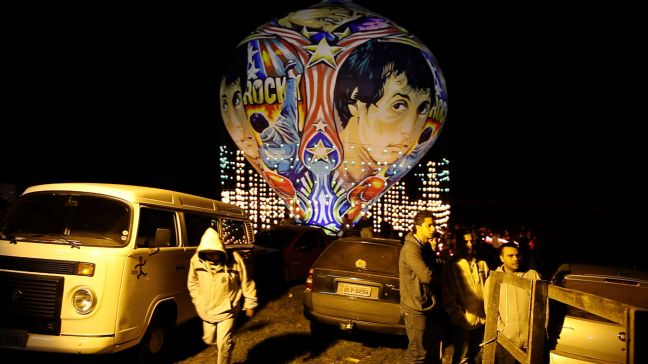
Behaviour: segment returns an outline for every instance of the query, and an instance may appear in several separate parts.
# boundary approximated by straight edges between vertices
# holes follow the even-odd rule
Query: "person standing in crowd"
[[[499,301],[498,324],[497,331],[503,334],[522,350],[526,351],[528,342],[528,330],[530,307],[530,292],[520,288],[504,283],[502,283],[500,290]],[[530,269],[526,271],[521,271],[520,266],[521,262],[519,248],[517,244],[510,242],[501,245],[499,249],[502,264],[497,271],[515,275],[518,277],[533,280],[537,280],[542,279],[537,271]],[[517,362],[512,355],[498,345],[496,355],[496,363],[507,364],[511,364]],[[486,296],[487,298],[489,293],[487,290]]]
[[[374,237],[373,224],[373,222],[365,216],[363,216],[358,224],[358,228],[360,232],[360,236],[364,238],[370,238]]]
[[[473,236],[475,236],[475,240],[473,243],[473,249],[475,253],[477,259],[485,261],[490,269],[496,269],[500,265],[499,254],[498,249],[494,247],[492,243],[488,243],[486,240],[487,235],[487,231],[485,227],[481,228],[482,229],[477,229]]]
[[[439,293],[440,272],[432,270],[434,254],[429,242],[435,230],[433,216],[430,211],[421,211],[414,216],[414,229],[406,236],[399,256],[400,298],[401,311],[404,315],[407,334],[409,343],[403,358],[403,363],[441,363],[442,316],[437,302]]]
[[[388,222],[389,221],[383,220],[380,223],[380,236],[384,238],[393,239],[395,236],[393,225]]]
[[[483,341],[485,323],[484,296],[485,282],[489,274],[489,267],[485,261],[477,259],[475,255],[473,234],[469,230],[461,231],[458,237],[456,254],[444,265],[442,289],[443,305],[451,324],[451,333],[454,350],[452,364],[463,363],[480,363],[479,352],[479,344]]]
[[[210,346],[216,345],[218,349],[217,364],[225,364],[230,362],[231,351],[233,346],[232,337],[234,322],[241,310],[241,303],[247,317],[253,317],[255,308],[258,304],[255,283],[248,276],[245,264],[238,252],[234,251],[227,253],[219,235],[213,228],[209,227],[202,236],[201,241],[190,261],[187,285],[197,312],[203,323],[203,341]]]
[[[435,257],[435,262],[436,266],[433,270],[438,268],[438,271],[441,272],[444,265],[449,260],[453,253],[451,247],[455,245],[451,240],[453,238],[451,233],[445,228],[442,225],[441,227],[437,227],[430,240],[430,244],[434,253]]]
[[[342,225],[341,229],[343,238],[344,237],[353,236],[359,236],[359,232],[355,229],[353,222],[354,221],[350,218],[348,213],[344,213],[342,220]]]

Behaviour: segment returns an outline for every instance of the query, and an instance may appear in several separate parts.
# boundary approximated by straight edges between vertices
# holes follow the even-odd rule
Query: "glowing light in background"
[[[439,161],[429,161],[424,164],[419,164],[413,168],[416,182],[416,195],[414,199],[410,199],[406,192],[406,182],[400,182],[396,184],[370,206],[363,214],[372,219],[374,224],[374,232],[380,233],[380,223],[385,220],[392,225],[396,234],[401,237],[413,228],[411,222],[417,211],[428,210],[434,212],[436,227],[447,227],[451,212],[451,206],[449,202],[450,164],[448,160],[444,158]],[[295,221],[295,214],[274,192],[256,172],[252,169],[240,150],[233,150],[225,146],[220,146],[221,185],[221,201],[235,204],[245,210],[252,221],[256,232],[278,224],[285,219]],[[325,199],[324,204],[330,201]]]

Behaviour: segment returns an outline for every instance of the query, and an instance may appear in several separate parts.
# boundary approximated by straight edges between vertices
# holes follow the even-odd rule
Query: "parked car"
[[[317,335],[327,328],[336,327],[345,330],[359,330],[402,335],[406,333],[403,319],[400,312],[399,271],[398,263],[401,246],[400,242],[394,239],[346,237],[333,241],[320,256],[309,271],[303,298],[304,314],[310,321],[312,334]]]
[[[646,363],[648,358],[645,345],[646,329],[648,322],[648,272],[617,267],[573,264],[563,264],[554,275],[550,283],[562,287],[569,288],[607,298],[640,308],[635,314],[635,326],[629,328],[588,312],[554,301],[550,303],[549,334],[550,348],[550,364],[575,363]],[[630,352],[634,346],[635,353]],[[634,339],[634,345],[630,344]]]
[[[333,237],[327,236],[323,229],[314,226],[294,225],[281,225],[255,233],[255,246],[252,251],[253,269],[256,279],[261,283],[265,280],[271,280],[276,283],[288,283],[298,281],[304,282],[309,269]]]

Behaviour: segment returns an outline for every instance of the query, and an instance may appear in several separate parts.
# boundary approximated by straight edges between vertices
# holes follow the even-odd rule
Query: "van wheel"
[[[169,330],[164,323],[159,317],[155,317],[149,326],[139,346],[138,354],[140,363],[154,363],[164,362],[165,353],[168,346]]]

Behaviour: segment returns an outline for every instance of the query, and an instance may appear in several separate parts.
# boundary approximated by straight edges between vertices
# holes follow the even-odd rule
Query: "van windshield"
[[[126,244],[131,231],[131,209],[127,204],[119,200],[102,196],[63,192],[49,193],[35,193],[21,196],[15,203],[2,223],[2,238],[18,243],[26,242],[39,243],[66,244],[77,246],[122,246]]]

